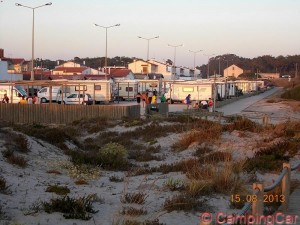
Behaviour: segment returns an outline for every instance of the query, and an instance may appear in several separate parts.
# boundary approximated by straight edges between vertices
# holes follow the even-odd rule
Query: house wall
[[[138,60],[133,62],[129,64],[128,65],[128,69],[129,69],[134,73],[140,73],[144,74],[151,73],[155,73],[155,71],[152,71],[152,67],[150,63],[145,62],[145,61]]]
[[[80,67],[80,64],[73,62],[66,62],[62,64],[57,67]]]
[[[224,77],[236,77],[236,78],[243,73],[243,69],[242,69],[235,65],[232,65],[228,67],[229,68],[224,69]]]

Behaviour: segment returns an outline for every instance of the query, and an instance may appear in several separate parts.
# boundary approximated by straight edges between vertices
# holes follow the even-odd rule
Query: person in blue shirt
[[[187,108],[188,110],[191,103],[191,96],[189,93],[188,95],[185,99],[185,103],[187,106]]]

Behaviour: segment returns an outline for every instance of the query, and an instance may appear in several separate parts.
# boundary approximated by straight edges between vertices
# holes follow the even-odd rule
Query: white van
[[[38,91],[37,95],[39,99],[40,103],[46,103],[50,102],[50,87],[44,87]],[[56,102],[57,100],[57,96],[59,92],[60,94],[61,88],[60,86],[59,86],[53,86],[52,89],[52,102]]]
[[[21,86],[16,85],[8,83],[1,83],[0,86],[0,100],[2,101],[4,94],[8,94],[7,95],[9,99],[9,103],[19,103],[23,96],[26,98],[27,96],[27,94],[23,87]]]

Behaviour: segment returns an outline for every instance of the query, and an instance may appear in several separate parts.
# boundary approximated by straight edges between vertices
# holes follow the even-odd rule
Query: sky
[[[35,10],[35,58],[49,59],[54,60],[61,59],[68,60],[77,57],[81,58],[88,57],[105,57],[105,28],[92,26],[94,23],[104,26],[121,25],[107,29],[108,57],[123,56],[147,59],[147,40],[139,39],[138,35],[145,38],[160,37],[149,41],[149,57],[161,61],[169,59],[174,60],[175,48],[167,45],[184,45],[176,48],[176,66],[194,67],[194,53],[189,52],[203,50],[195,55],[196,65],[206,64],[210,55],[235,54],[242,57],[251,58],[264,55],[270,55],[275,56],[300,54],[300,0],[294,0],[142,0],[53,0],[52,5],[39,8]],[[31,59],[32,21],[33,10],[27,8],[14,6],[16,2],[33,8],[45,4],[49,0],[1,0],[0,5],[0,48],[4,49],[6,57]]]

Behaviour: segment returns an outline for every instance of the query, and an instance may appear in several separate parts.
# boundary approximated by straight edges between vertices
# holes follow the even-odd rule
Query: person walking
[[[208,101],[208,106],[209,112],[213,112],[213,107],[214,103],[212,99],[210,97]]]
[[[191,103],[191,96],[189,93],[187,97],[186,95],[185,102],[186,106],[187,104],[187,110],[188,110]]]

